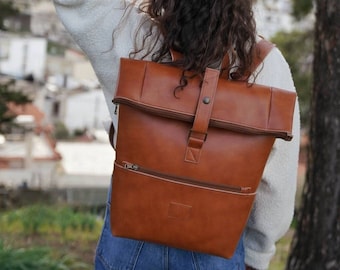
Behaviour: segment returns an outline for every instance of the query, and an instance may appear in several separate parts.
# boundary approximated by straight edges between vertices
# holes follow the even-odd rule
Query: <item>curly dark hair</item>
[[[253,17],[252,4],[253,0],[146,0],[141,3],[139,7],[141,11],[146,13],[153,22],[149,27],[149,31],[144,38],[143,46],[145,47],[147,38],[151,36],[156,32],[154,44],[161,39],[163,43],[152,56],[152,60],[158,62],[162,62],[168,57],[170,48],[182,54],[182,58],[172,64],[182,67],[186,71],[192,71],[196,74],[203,74],[206,67],[219,63],[225,54],[229,53],[230,59],[229,66],[223,68],[228,70],[237,64],[237,75],[240,77],[248,77],[250,74],[253,55],[252,53],[255,47],[256,39],[256,28],[255,21]],[[147,53],[150,53],[153,48],[151,44]],[[154,31],[156,26],[157,31]]]

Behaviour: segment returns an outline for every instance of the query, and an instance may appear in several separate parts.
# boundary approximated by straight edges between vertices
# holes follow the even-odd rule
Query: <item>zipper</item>
[[[175,119],[179,119],[188,122],[193,121],[194,117],[190,114],[182,113],[174,111],[167,110],[161,107],[150,106],[127,99],[116,97],[113,101],[114,104],[122,104],[130,106],[130,107],[140,109],[150,113],[156,114],[163,117]]]
[[[118,112],[118,103],[114,103],[115,106],[114,113],[116,116]]]
[[[180,120],[191,123],[194,121],[194,116],[188,113],[172,111],[166,109],[161,107],[157,107],[150,105],[146,105],[137,101],[126,99],[120,97],[116,97],[113,101],[116,105],[120,103],[138,109],[163,117]],[[220,128],[227,129],[231,131],[243,133],[248,133],[256,135],[270,135],[285,139],[291,139],[291,134],[287,134],[287,132],[281,131],[283,132],[272,130],[274,131],[267,130],[263,130],[251,127],[244,126],[240,125],[230,122],[225,122],[221,120],[215,119],[210,119],[210,126]]]
[[[124,168],[125,169],[150,175],[155,177],[159,177],[167,180],[168,181],[183,184],[196,186],[202,188],[212,189],[214,190],[231,192],[242,193],[250,193],[252,188],[250,187],[244,187],[228,185],[220,184],[215,184],[196,180],[182,177],[173,175],[166,174],[148,169],[140,166],[126,161],[122,162],[123,166],[120,165],[116,163],[119,166]]]

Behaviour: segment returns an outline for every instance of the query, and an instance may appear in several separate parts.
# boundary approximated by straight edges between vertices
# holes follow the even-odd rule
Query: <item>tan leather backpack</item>
[[[228,258],[232,256],[246,224],[266,162],[276,138],[288,140],[292,138],[292,122],[296,97],[295,93],[276,88],[220,78],[220,70],[207,68],[202,85],[198,77],[189,80],[185,89],[174,95],[174,89],[178,86],[182,71],[178,68],[172,66],[139,60],[121,59],[118,86],[113,102],[119,105],[119,125],[116,148],[116,157],[113,175],[111,206],[111,227],[113,235],[158,243],[183,249],[206,253]],[[266,55],[271,47],[266,43],[266,50],[261,52],[262,56]]]

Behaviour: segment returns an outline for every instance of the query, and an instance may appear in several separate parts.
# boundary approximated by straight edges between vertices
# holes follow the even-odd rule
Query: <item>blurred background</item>
[[[114,155],[102,123],[109,119],[105,101],[98,81],[87,58],[64,29],[57,17],[51,0],[0,0],[0,190],[0,269],[91,269],[95,247],[103,220],[107,189],[109,185]],[[287,59],[292,71],[300,101],[302,126],[301,151],[298,181],[297,209],[301,201],[301,190],[305,179],[306,161],[306,147],[308,143],[308,129],[312,80],[314,13],[314,7],[292,8],[300,1],[286,0],[257,0],[254,7],[259,34],[275,43]],[[270,270],[284,269],[294,229],[294,222],[292,228],[278,244],[278,251],[272,262]],[[20,264],[28,267],[20,268]]]

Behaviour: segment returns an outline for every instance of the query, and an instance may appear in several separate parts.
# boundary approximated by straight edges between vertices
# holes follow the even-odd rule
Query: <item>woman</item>
[[[162,62],[169,61],[169,49],[172,48],[182,53],[183,59],[175,64],[193,72],[200,77],[205,68],[219,63],[226,53],[230,55],[231,62],[226,74],[233,78],[247,78],[249,81],[295,91],[289,67],[278,49],[274,48],[255,72],[250,75],[252,60],[251,52],[257,41],[256,33],[251,4],[252,0],[165,0],[143,1],[141,6],[118,0],[103,0],[99,1],[83,0],[54,0],[59,17],[78,44],[88,56],[101,83],[114,126],[117,131],[118,124],[111,101],[114,94],[120,57],[133,57]],[[231,270],[236,269],[267,269],[271,258],[275,252],[275,243],[288,229],[293,216],[297,171],[299,140],[299,110],[296,104],[293,127],[294,139],[290,142],[277,140],[265,169],[252,212],[246,228],[233,257],[229,260],[213,256],[127,239],[112,237],[109,225],[110,201],[108,204],[104,227],[97,249],[95,263],[96,269],[134,269],[138,270],[169,269]]]

